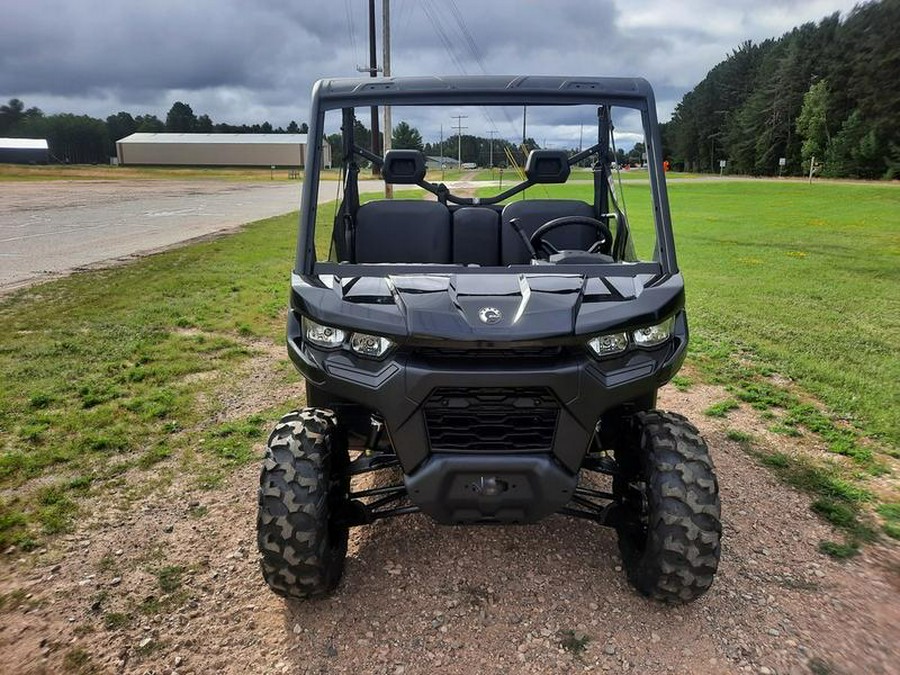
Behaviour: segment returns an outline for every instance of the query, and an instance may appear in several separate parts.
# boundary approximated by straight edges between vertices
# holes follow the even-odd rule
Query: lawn
[[[886,184],[853,184],[723,180],[672,182],[669,191],[679,264],[686,278],[687,302],[695,348],[727,347],[735,352],[745,350],[826,403],[838,415],[859,425],[865,432],[896,447],[900,444],[900,293],[900,188]],[[625,197],[639,252],[650,252],[651,214],[645,185],[625,185]],[[533,199],[547,196],[592,199],[589,184],[531,187]]]
[[[296,213],[253,223],[234,235],[154,255],[123,267],[80,274],[27,289],[0,300],[0,545],[34,546],[41,536],[66,530],[78,504],[127,472],[160,466],[197,472],[199,483],[211,485],[234,466],[252,459],[251,446],[265,434],[266,422],[292,401],[273,402],[273,411],[228,422],[215,422],[208,403],[211,394],[231,387],[261,345],[281,342],[296,232]],[[877,438],[896,453],[900,336],[898,310],[900,192],[893,186],[687,180],[670,187],[681,264],[686,277],[693,339],[691,363],[728,383],[743,382],[734,395],[755,405],[774,402],[789,412],[782,422],[802,424],[854,459],[867,475],[884,470],[877,457],[863,456],[855,437],[861,432]],[[797,393],[816,395],[833,415],[822,417],[782,391],[760,389],[746,372],[750,362],[757,372],[775,372],[792,380]],[[647,235],[650,214],[638,185],[628,185],[625,190],[636,233]],[[587,197],[588,185],[549,187],[556,195]],[[333,215],[333,206],[321,205],[318,213],[324,223]],[[846,430],[842,420],[850,420],[860,431]],[[296,377],[285,362],[284,378]]]

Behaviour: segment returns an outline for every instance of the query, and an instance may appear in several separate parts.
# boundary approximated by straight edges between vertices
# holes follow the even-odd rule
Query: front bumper
[[[288,323],[288,345],[290,358],[304,377],[323,391],[377,413],[383,418],[391,441],[406,476],[414,476],[430,456],[473,455],[489,458],[501,465],[504,457],[544,455],[572,475],[576,475],[603,412],[653,393],[676,373],[686,356],[687,324],[684,311],[677,313],[673,337],[665,344],[652,350],[634,349],[614,358],[596,359],[584,348],[566,348],[552,358],[510,356],[510,351],[498,352],[498,358],[439,358],[431,350],[399,349],[380,361],[365,359],[341,349],[329,351],[316,348],[302,341],[299,318],[292,311]],[[470,447],[464,452],[449,452],[433,448],[427,422],[426,405],[438,391],[533,391],[537,388],[548,393],[558,413],[548,446],[523,453],[520,447],[497,448],[495,442],[484,448]]]

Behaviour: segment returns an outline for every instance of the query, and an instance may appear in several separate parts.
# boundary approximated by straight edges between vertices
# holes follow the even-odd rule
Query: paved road
[[[251,221],[296,210],[299,206],[300,183],[281,184],[184,181],[118,181],[66,181],[23,183],[0,183],[0,291],[5,291],[77,269],[160,249],[197,237],[227,230]],[[319,201],[334,199],[337,183],[325,183]],[[367,191],[377,189],[378,184],[363,182],[360,189]]]

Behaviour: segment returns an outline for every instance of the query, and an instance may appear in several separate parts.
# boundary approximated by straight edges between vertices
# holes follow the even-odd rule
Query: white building
[[[30,138],[0,138],[0,163],[35,164],[47,164],[49,152],[47,140]]]
[[[187,133],[135,133],[116,142],[118,162],[123,165],[180,165],[203,166],[258,166],[299,167],[305,165],[307,141],[307,134],[209,134]],[[323,155],[326,168],[331,165],[331,150],[329,144],[325,142]]]

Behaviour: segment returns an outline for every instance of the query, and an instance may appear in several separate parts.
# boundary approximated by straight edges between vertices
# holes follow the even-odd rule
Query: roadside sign
[[[786,158],[782,157],[780,158],[779,159],[779,166],[784,167],[786,164]]]

